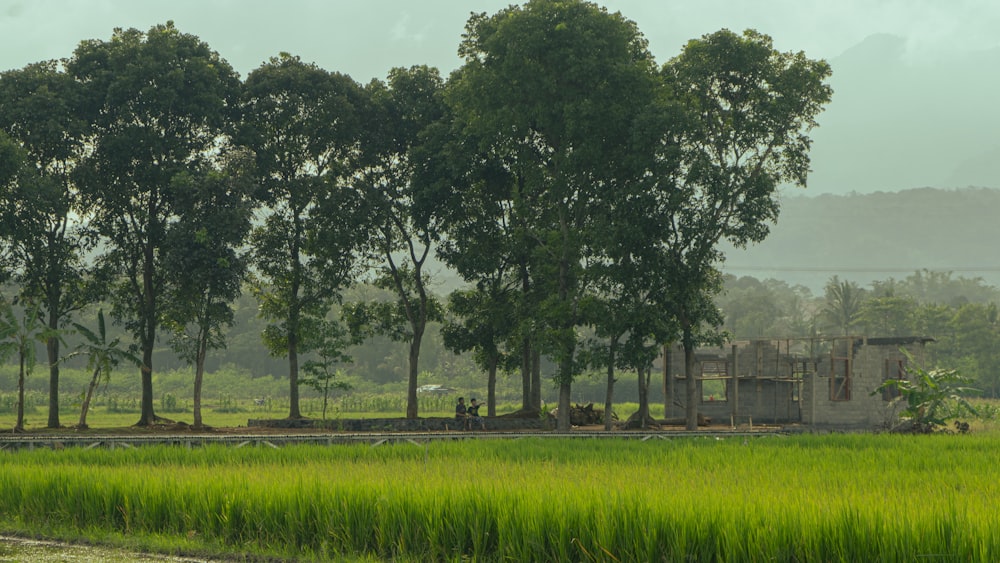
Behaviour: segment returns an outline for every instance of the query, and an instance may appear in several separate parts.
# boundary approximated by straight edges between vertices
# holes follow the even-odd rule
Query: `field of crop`
[[[886,435],[847,435],[630,441],[521,439],[371,446],[291,447],[280,450],[152,447],[129,450],[20,451],[0,454],[0,531],[96,540],[175,553],[239,553],[300,560],[341,558],[462,561],[990,561],[1000,556],[1000,435],[991,432],[969,435],[898,436]]]

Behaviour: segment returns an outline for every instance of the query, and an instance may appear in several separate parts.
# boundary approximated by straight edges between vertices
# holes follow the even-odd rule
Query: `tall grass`
[[[994,560],[1000,552],[1000,471],[997,435],[979,436],[841,436],[707,440],[697,439],[639,442],[522,440],[334,447],[291,447],[281,450],[208,448],[201,450],[152,447],[126,451],[25,451],[0,455],[0,513],[5,528],[54,533],[105,529],[123,537],[175,537],[181,546],[306,559],[364,556],[386,559],[502,561],[831,561]]]

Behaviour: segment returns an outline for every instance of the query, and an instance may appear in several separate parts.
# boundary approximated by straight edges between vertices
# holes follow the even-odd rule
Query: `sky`
[[[0,0],[0,71],[42,60],[69,56],[81,39],[108,39],[115,27],[145,29],[172,19],[180,30],[197,35],[230,62],[244,76],[276,53],[286,51],[331,70],[347,73],[361,82],[384,77],[391,67],[427,63],[447,72],[461,64],[455,52],[470,12],[494,13],[512,2],[501,0],[169,0]],[[686,41],[725,27],[736,31],[751,28],[773,36],[777,49],[801,51],[814,58],[833,58],[874,33],[889,33],[906,38],[907,56],[920,57],[945,49],[951,52],[1000,47],[1000,4],[994,0],[651,0],[605,0],[598,3],[635,21],[649,41],[654,55],[662,62],[677,54]]]
[[[982,53],[990,53],[989,63],[1000,59],[1000,2],[989,0],[604,0],[597,3],[636,22],[659,63],[678,54],[686,41],[725,28],[737,31],[752,28],[771,36],[780,51],[803,51],[807,56],[832,61],[834,98],[814,135],[811,193],[841,193],[969,184],[1000,186],[1000,143],[991,140],[1000,123],[1000,108],[993,103],[996,67],[967,69],[980,77],[953,74]],[[435,66],[445,74],[462,64],[456,51],[470,12],[494,13],[512,3],[507,0],[168,0],[0,0],[0,71],[19,68],[37,61],[69,57],[80,40],[110,38],[115,27],[145,29],[171,19],[182,32],[198,35],[244,76],[279,52],[289,52],[330,71],[344,72],[360,82],[385,78],[390,68],[420,64]],[[891,47],[865,41],[878,34],[895,36]],[[844,58],[861,44],[868,49],[852,59]],[[916,123],[926,123],[944,128],[932,134]],[[881,57],[891,72],[884,72],[871,60]],[[986,115],[968,113],[982,103]],[[948,87],[925,88],[924,80]],[[929,79],[925,77],[949,72],[953,75]],[[886,75],[898,76],[898,82],[887,82]],[[919,119],[903,110],[923,113]],[[836,62],[845,60],[843,73]]]

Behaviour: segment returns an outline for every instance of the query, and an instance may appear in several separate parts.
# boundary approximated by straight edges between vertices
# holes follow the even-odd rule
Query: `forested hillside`
[[[745,250],[728,248],[724,271],[739,276],[748,275],[762,279],[773,278],[819,290],[833,274],[866,286],[874,280],[903,277],[917,270],[949,271],[965,277],[981,277],[988,285],[1000,286],[1000,264],[997,260],[996,242],[1000,239],[1000,223],[996,218],[996,210],[1000,208],[1000,190],[981,188],[949,190],[922,188],[889,193],[810,196],[807,191],[788,192],[782,200],[780,217],[766,240]]]

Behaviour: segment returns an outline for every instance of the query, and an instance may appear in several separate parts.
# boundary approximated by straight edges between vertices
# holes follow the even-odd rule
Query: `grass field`
[[[338,558],[462,561],[985,561],[1000,557],[1000,434],[989,432],[970,435],[847,435],[630,441],[522,439],[372,446],[290,447],[281,450],[149,447],[132,450],[19,451],[0,455],[0,531],[107,542],[174,553],[207,554],[250,554],[302,560],[326,560]]]

